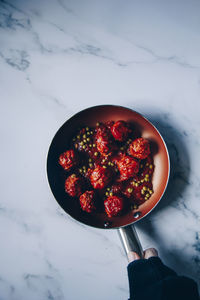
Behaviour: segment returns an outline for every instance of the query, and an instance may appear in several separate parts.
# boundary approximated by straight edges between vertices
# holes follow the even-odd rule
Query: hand
[[[143,258],[146,259],[150,258],[151,257],[157,257],[158,255],[158,251],[154,248],[150,248],[146,249],[143,253]],[[129,263],[135,260],[141,259],[141,258],[136,252],[130,251],[128,254],[128,259]]]
[[[179,299],[184,300],[200,300],[198,292],[198,288],[197,284],[193,279],[183,276],[178,276],[175,271],[163,264],[162,260],[158,256],[158,251],[154,248],[147,248],[143,253],[143,257],[140,257],[137,253],[132,251],[128,253],[128,257],[129,263],[127,267],[129,280],[130,296],[129,300],[150,300],[155,299],[162,300],[166,299],[175,300]]]

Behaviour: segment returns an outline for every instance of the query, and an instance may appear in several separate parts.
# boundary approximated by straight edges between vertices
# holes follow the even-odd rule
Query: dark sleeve
[[[197,284],[191,279],[183,276],[179,276],[171,269],[164,265],[159,257],[152,257],[148,259],[144,259],[136,260],[128,264],[128,272],[130,295],[130,300],[180,300],[199,300]]]

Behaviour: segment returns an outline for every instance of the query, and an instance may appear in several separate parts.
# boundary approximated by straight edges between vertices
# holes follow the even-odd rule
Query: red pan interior
[[[161,136],[156,128],[146,119],[138,113],[130,109],[124,107],[111,105],[103,105],[99,106],[95,106],[84,110],[76,114],[71,118],[65,122],[61,128],[57,132],[53,139],[49,149],[47,161],[47,173],[50,186],[55,198],[61,207],[70,215],[75,219],[85,224],[99,228],[105,228],[105,224],[107,224],[107,228],[115,228],[128,225],[142,218],[152,210],[159,201],[163,194],[167,185],[169,174],[169,158],[166,146]],[[97,122],[105,122],[111,120],[115,121],[122,120],[133,123],[136,129],[140,131],[142,137],[146,138],[150,141],[154,162],[155,168],[153,176],[153,188],[154,192],[150,198],[137,209],[130,211],[126,214],[118,217],[109,218],[103,213],[88,214],[80,209],[78,201],[69,197],[64,190],[64,182],[66,177],[65,173],[58,163],[58,159],[60,154],[69,149],[70,139],[76,134],[79,127],[90,126],[95,126]]]

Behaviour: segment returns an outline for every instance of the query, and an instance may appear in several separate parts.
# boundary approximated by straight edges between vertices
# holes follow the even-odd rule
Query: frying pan
[[[113,105],[101,105],[91,107],[81,111],[66,121],[56,133],[51,143],[47,158],[47,174],[50,187],[53,194],[59,205],[63,208],[65,212],[78,221],[90,226],[98,228],[107,229],[117,228],[127,256],[130,251],[136,251],[142,258],[143,254],[141,245],[133,224],[144,217],[157,205],[164,193],[169,179],[170,165],[168,151],[165,143],[160,133],[151,122],[137,112],[125,107]],[[93,127],[99,122],[105,122],[110,120],[114,121],[121,120],[131,123],[143,138],[147,138],[150,142],[153,159],[155,167],[152,180],[154,192],[150,198],[136,209],[131,210],[121,216],[116,216],[111,218],[107,217],[105,213],[101,212],[90,214],[81,210],[78,201],[74,201],[64,190],[64,182],[67,175],[59,165],[58,162],[59,155],[69,149],[72,138],[77,133],[78,129],[86,126]]]

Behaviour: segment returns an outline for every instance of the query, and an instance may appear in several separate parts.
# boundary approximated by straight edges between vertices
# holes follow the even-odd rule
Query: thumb
[[[154,248],[149,248],[145,250],[144,253],[144,258],[147,259],[151,257],[155,257],[158,256],[158,251]]]
[[[128,259],[129,263],[135,260],[141,259],[140,258],[140,256],[135,252],[134,251],[130,251],[129,253],[128,251]]]

